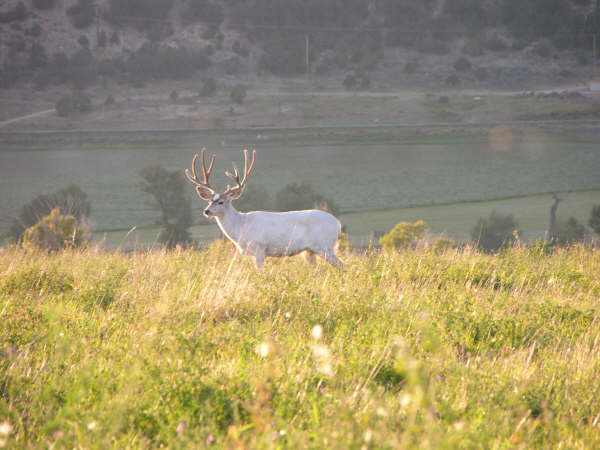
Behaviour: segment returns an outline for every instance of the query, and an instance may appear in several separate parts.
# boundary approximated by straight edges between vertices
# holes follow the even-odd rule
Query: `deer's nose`
[[[203,212],[204,215],[208,217],[212,215],[212,214],[209,207],[207,207]]]

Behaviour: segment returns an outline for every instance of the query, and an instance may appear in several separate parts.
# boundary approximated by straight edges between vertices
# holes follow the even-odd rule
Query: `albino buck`
[[[238,212],[231,203],[240,197],[244,190],[247,178],[253,170],[255,161],[255,151],[253,151],[251,163],[248,167],[248,151],[244,149],[244,171],[242,181],[237,167],[233,162],[234,174],[224,172],[238,184],[232,188],[228,185],[226,191],[220,194],[208,183],[215,159],[214,153],[207,170],[205,162],[205,149],[201,149],[201,155],[204,180],[200,181],[196,173],[197,154],[193,157],[192,174],[186,169],[185,173],[189,180],[195,184],[198,195],[210,203],[203,213],[207,217],[214,217],[223,233],[234,243],[240,253],[254,256],[256,266],[261,267],[266,256],[291,256],[305,251],[306,260],[312,260],[315,254],[323,258],[335,267],[340,267],[344,264],[335,256],[334,247],[341,230],[341,224],[332,214],[319,210],[312,210],[281,212],[256,211],[247,213]]]

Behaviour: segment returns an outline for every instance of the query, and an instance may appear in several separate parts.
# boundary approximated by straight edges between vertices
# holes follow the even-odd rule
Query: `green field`
[[[107,253],[92,250],[49,255],[5,248],[0,250],[0,443],[9,448],[325,448],[594,448],[600,447],[600,358],[597,345],[600,339],[600,259],[598,251],[581,246],[545,252],[540,248],[514,248],[493,257],[466,249],[437,254],[422,250],[342,256],[348,266],[342,272],[324,264],[309,266],[299,258],[268,261],[263,271],[255,271],[251,259],[234,255],[230,246],[215,244],[207,251]]]
[[[522,217],[521,223],[527,235],[538,236],[547,227],[546,199],[535,194],[600,189],[600,156],[598,136],[582,126],[560,129],[519,127],[501,129],[485,127],[444,128],[434,127],[419,129],[389,128],[153,132],[111,133],[61,133],[34,135],[7,134],[0,144],[0,232],[5,232],[21,206],[43,192],[50,192],[71,183],[81,186],[92,201],[91,227],[97,236],[107,235],[107,241],[119,243],[132,227],[146,232],[129,234],[128,241],[139,239],[149,244],[156,233],[150,229],[158,214],[148,207],[149,198],[139,190],[139,170],[148,164],[159,164],[171,170],[182,170],[190,165],[192,156],[204,145],[217,154],[215,184],[221,188],[227,183],[223,173],[232,160],[240,161],[243,147],[257,148],[257,164],[250,183],[264,186],[273,204],[276,193],[288,183],[307,181],[321,194],[335,201],[351,234],[366,236],[373,232],[386,231],[398,221],[413,218],[425,218],[434,232],[444,232],[463,240],[478,217],[488,215],[495,206],[472,202],[521,196],[523,200],[503,201],[498,208]],[[559,215],[571,210],[581,222],[586,222],[591,195],[573,194],[576,198],[561,205]],[[193,231],[201,238],[215,233],[200,225],[204,221],[200,213],[205,203],[194,198],[195,218],[199,225]],[[532,198],[530,206],[524,198]],[[190,184],[189,195],[194,195]]]

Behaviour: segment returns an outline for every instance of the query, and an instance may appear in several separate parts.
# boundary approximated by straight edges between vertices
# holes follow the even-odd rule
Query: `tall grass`
[[[597,448],[600,444],[600,277],[599,252],[579,246],[546,254],[540,248],[514,248],[494,257],[469,250],[450,250],[440,255],[424,250],[346,256],[347,269],[341,272],[325,264],[309,265],[297,258],[269,261],[263,271],[255,271],[251,260],[235,255],[228,246],[217,244],[204,251],[108,253],[92,250],[48,254],[0,249],[0,435],[0,444],[10,447],[61,448],[151,447],[352,448],[435,448],[480,447]]]

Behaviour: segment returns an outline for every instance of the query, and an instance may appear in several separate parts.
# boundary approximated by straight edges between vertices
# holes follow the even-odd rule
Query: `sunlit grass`
[[[515,248],[494,257],[469,250],[451,250],[440,255],[424,250],[343,256],[348,268],[341,272],[325,264],[309,265],[299,258],[268,261],[263,271],[256,271],[250,259],[234,254],[229,246],[218,242],[205,251],[112,253],[90,250],[49,255],[10,249],[0,249],[0,447],[92,447],[215,447],[368,448],[432,448],[481,447],[595,448],[600,444],[600,372],[599,341],[600,258],[597,251],[581,246],[549,253],[541,248]]]

